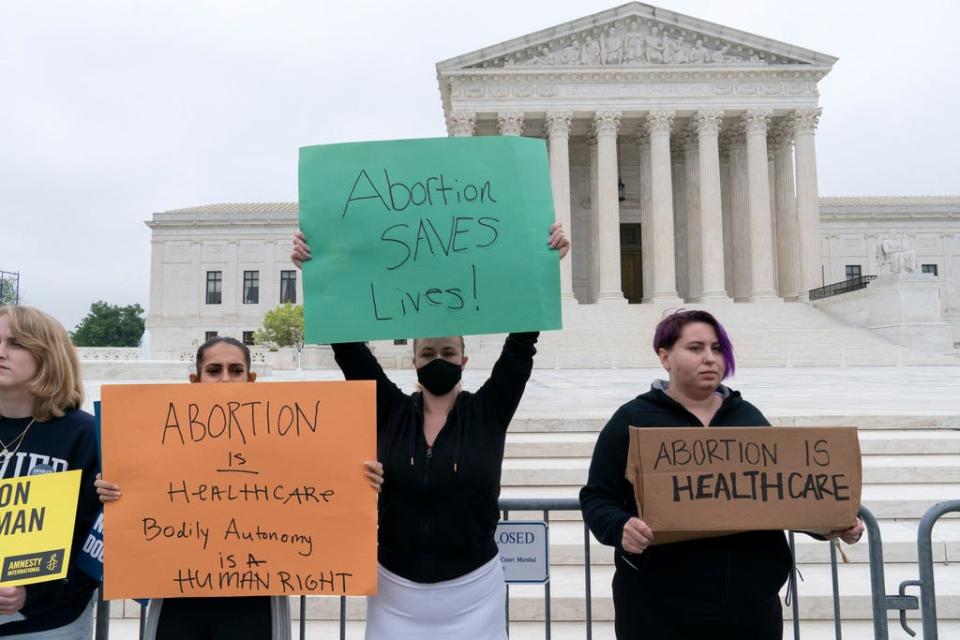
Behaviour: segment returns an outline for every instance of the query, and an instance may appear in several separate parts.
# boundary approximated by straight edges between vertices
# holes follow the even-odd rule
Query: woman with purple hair
[[[700,310],[682,310],[669,314],[657,325],[652,345],[670,379],[654,381],[650,390],[620,407],[599,434],[586,483],[579,494],[584,520],[600,542],[615,547],[615,572],[612,585],[615,610],[615,629],[618,640],[656,639],[667,640],[692,638],[769,640],[782,638],[782,612],[778,591],[787,580],[792,560],[783,531],[752,531],[717,537],[651,546],[655,534],[638,516],[633,489],[624,474],[629,443],[628,427],[663,427],[770,426],[763,413],[721,382],[735,371],[734,349],[723,327],[710,313]],[[864,528],[859,519],[852,528],[830,534],[849,543],[857,542]]]

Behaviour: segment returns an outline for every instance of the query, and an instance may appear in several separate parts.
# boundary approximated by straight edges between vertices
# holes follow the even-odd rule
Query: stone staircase
[[[820,367],[960,364],[957,353],[925,353],[892,343],[865,329],[851,326],[807,304],[780,302],[683,306],[686,308],[706,308],[717,316],[728,331],[735,346],[738,365],[745,367]],[[649,304],[636,305],[610,304],[581,305],[566,302],[563,307],[563,331],[543,332],[538,347],[537,367],[567,369],[659,367],[650,343],[655,325],[665,313],[677,307]],[[503,335],[467,337],[467,353],[476,367],[487,369],[499,356]],[[410,366],[411,345],[396,346],[389,342],[376,342],[376,353],[387,368],[406,368]]]
[[[879,520],[884,548],[886,593],[894,594],[902,580],[918,578],[916,533],[919,518],[938,501],[960,498],[960,366],[741,369],[734,384],[778,426],[858,425],[864,469],[863,501]],[[524,400],[508,434],[502,481],[504,498],[575,498],[585,479],[596,436],[616,406],[640,392],[662,370],[561,370],[537,369],[529,383]],[[578,511],[550,514],[552,637],[564,640],[585,639],[583,524]],[[804,580],[798,585],[802,639],[835,638],[828,544],[797,535],[798,566]],[[934,537],[940,638],[960,638],[960,568],[960,518],[946,517],[934,528]],[[839,565],[843,639],[873,638],[867,540],[844,549],[851,563]],[[593,638],[613,638],[611,592],[612,550],[591,539]],[[544,638],[544,587],[537,585],[513,585],[510,590],[511,638]],[[307,637],[337,637],[338,598],[309,598],[305,610]],[[114,640],[137,637],[129,618],[139,616],[138,604],[114,603]],[[363,598],[348,598],[348,639],[361,639],[365,607]],[[488,366],[472,358],[465,380],[467,388],[476,389],[489,373]],[[408,391],[416,378],[412,371],[392,371],[390,376]],[[291,379],[339,378],[332,371],[293,373]],[[890,639],[909,638],[890,613]],[[541,513],[510,512],[511,519],[542,519]],[[792,638],[792,611],[786,610],[785,638]],[[921,629],[918,612],[908,614],[913,629]],[[885,349],[897,349],[868,333],[864,341],[879,341]],[[298,633],[299,601],[294,599],[295,629]]]

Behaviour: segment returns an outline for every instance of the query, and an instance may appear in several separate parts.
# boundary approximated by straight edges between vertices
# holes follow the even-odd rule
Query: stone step
[[[800,640],[836,640],[833,621],[811,620],[802,620],[801,625]],[[586,636],[586,623],[582,621],[572,622],[559,622],[553,621],[550,626],[550,637],[554,640],[584,640]],[[542,640],[545,636],[545,623],[515,621],[510,624],[510,640]],[[843,640],[874,640],[873,622],[861,620],[844,620],[841,624]],[[109,627],[109,640],[139,640],[139,621],[134,619],[113,619]],[[335,621],[311,621],[305,622],[305,637],[310,638],[339,638],[339,623]],[[613,622],[597,621],[591,624],[592,639],[601,640],[612,640],[614,636]],[[941,638],[960,638],[960,622],[948,620],[939,621],[938,630]],[[365,625],[364,621],[347,621],[346,626],[346,640],[363,640]],[[890,640],[909,640],[910,636],[896,623],[890,622],[889,635]],[[792,623],[784,626],[784,640],[794,640]],[[300,624],[296,619],[292,624],[292,637],[299,638]],[[911,623],[912,628],[919,633],[921,627],[918,621]]]
[[[941,430],[945,432],[960,430],[960,415],[918,415],[886,414],[862,415],[855,414],[845,415],[784,415],[773,414],[766,416],[774,426],[820,427],[827,426],[856,426],[862,433],[876,430],[911,431]],[[585,408],[566,412],[564,416],[546,415],[537,415],[532,412],[518,412],[510,424],[508,434],[529,433],[563,433],[567,432],[590,433],[599,432],[617,407],[612,407],[609,415],[597,416],[597,409]],[[946,437],[955,437],[953,433]]]
[[[960,431],[928,429],[909,430],[864,430],[859,432],[861,451],[864,456],[888,454],[949,454],[960,455]],[[505,455],[506,459],[517,458],[591,458],[598,432],[563,431],[553,432],[515,432],[511,429],[507,435]]]
[[[926,455],[870,455],[862,457],[863,484],[960,483],[960,456],[930,454]],[[506,458],[503,464],[502,487],[528,485],[559,486],[582,485],[587,480],[590,458]]]

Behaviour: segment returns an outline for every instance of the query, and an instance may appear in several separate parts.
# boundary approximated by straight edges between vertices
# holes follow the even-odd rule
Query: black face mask
[[[417,378],[419,382],[426,390],[435,395],[444,395],[454,388],[461,379],[462,370],[460,365],[449,362],[441,358],[437,358],[417,369]]]

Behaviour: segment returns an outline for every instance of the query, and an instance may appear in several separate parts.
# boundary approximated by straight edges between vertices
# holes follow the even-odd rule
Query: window
[[[296,303],[296,272],[292,270],[281,270],[280,297],[280,303]]]
[[[251,346],[255,345],[254,336],[254,331],[242,331],[242,341],[244,345]]]
[[[405,345],[408,343],[407,339],[394,339],[393,344],[396,345]]]
[[[243,271],[243,304],[259,304],[259,271]]]
[[[846,280],[860,278],[862,274],[861,265],[846,265],[845,269],[846,271]]]
[[[207,341],[218,336],[218,332],[216,331],[206,331],[205,334],[205,341]]]
[[[221,304],[222,290],[222,271],[208,271],[206,281],[206,304]]]
[[[928,273],[934,276],[938,276],[938,264],[922,264],[921,267],[922,273]]]

